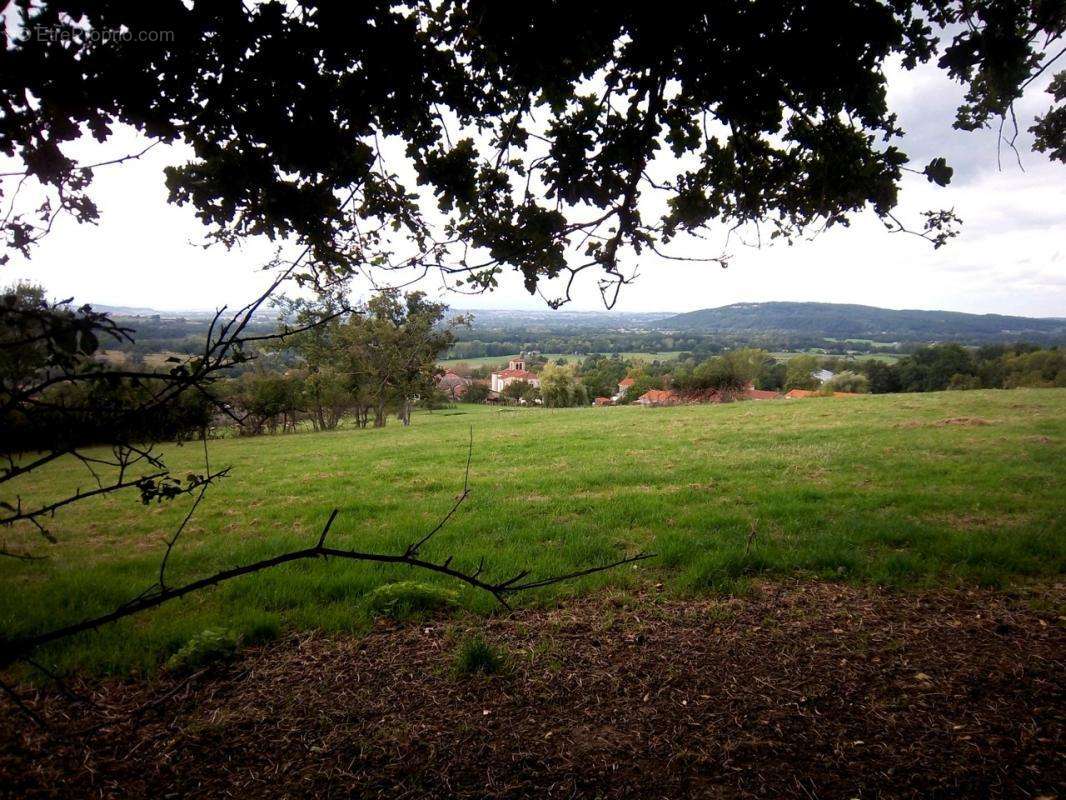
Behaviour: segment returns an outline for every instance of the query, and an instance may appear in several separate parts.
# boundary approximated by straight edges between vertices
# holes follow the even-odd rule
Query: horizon
[[[502,312],[517,313],[626,315],[630,314],[675,316],[702,311],[748,305],[795,304],[864,307],[888,311],[907,312],[935,312],[958,313],[976,316],[1002,316],[1051,320],[1066,319],[1066,310],[1060,314],[1029,314],[994,311],[965,311],[942,307],[898,307],[859,302],[837,302],[802,300],[742,300],[724,304],[679,310],[661,309],[636,310],[571,308],[567,306],[556,309],[545,307],[514,307],[494,306],[470,307],[448,304],[449,311],[459,312]],[[86,303],[97,309],[116,309],[130,312],[148,311],[166,314],[214,314],[217,308],[171,307],[134,303],[114,303],[74,298],[72,304],[78,306]]]

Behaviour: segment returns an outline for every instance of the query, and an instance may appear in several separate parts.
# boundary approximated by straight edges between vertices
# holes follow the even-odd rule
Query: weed
[[[374,615],[386,617],[396,620],[403,620],[443,610],[449,610],[457,606],[457,593],[442,588],[413,581],[404,581],[381,586],[368,594],[365,601],[366,608]]]
[[[167,660],[166,667],[169,671],[180,673],[189,673],[206,666],[229,660],[235,656],[240,646],[240,639],[233,631],[223,628],[207,628],[191,638],[175,653]]]
[[[507,664],[506,654],[501,650],[489,644],[479,635],[474,635],[461,641],[455,652],[453,668],[454,673],[459,676],[469,676],[477,674],[490,675],[496,675],[505,671]]]

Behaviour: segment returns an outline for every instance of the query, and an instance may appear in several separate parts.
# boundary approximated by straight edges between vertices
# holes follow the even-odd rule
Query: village
[[[554,364],[535,352],[522,354],[508,360],[506,368],[496,369],[458,364],[445,370],[437,379],[437,388],[446,400],[481,403],[547,406],[591,405],[601,407],[629,404],[646,407],[725,403],[748,400],[791,400],[816,397],[851,397],[861,395],[863,391],[846,391],[841,388],[866,389],[862,375],[811,367],[805,359],[790,379],[786,367],[761,350],[743,350],[739,359],[722,356],[695,363],[695,369],[712,365],[725,368],[704,370],[713,373],[702,380],[679,377],[678,373],[691,372],[693,367],[682,361],[651,364],[593,355],[576,364],[559,359]],[[605,361],[608,369],[624,374],[614,382],[605,382],[601,374]]]

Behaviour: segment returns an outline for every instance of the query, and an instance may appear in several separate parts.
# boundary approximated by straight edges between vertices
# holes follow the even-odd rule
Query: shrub
[[[382,585],[367,595],[366,607],[374,615],[387,617],[397,620],[402,620],[417,615],[445,609],[451,609],[458,605],[456,593],[449,590],[413,581],[406,581]]]
[[[486,675],[500,674],[506,667],[506,656],[503,652],[489,644],[479,635],[465,638],[455,651],[454,670],[456,675],[467,676],[479,673]]]
[[[189,639],[166,663],[166,670],[181,673],[189,673],[206,666],[228,660],[235,656],[239,648],[240,640],[237,634],[226,628],[207,628]]]
[[[490,392],[489,387],[483,383],[472,383],[467,386],[461,396],[461,401],[467,403],[484,403],[488,397]]]
[[[829,380],[823,385],[822,389],[831,392],[866,393],[870,391],[870,382],[866,375],[850,371],[842,371]]]

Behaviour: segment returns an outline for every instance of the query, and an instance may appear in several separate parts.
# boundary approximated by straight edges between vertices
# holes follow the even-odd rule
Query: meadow
[[[439,365],[450,368],[460,365],[466,365],[470,367],[489,366],[495,366],[505,367],[509,360],[520,357],[516,354],[511,356],[500,356],[446,359],[438,361]],[[623,359],[633,361],[664,361],[673,360],[679,355],[679,351],[641,352],[633,351],[626,351],[616,354]],[[586,355],[581,355],[558,353],[543,353],[543,357],[552,362],[562,359],[568,363],[575,363],[579,364],[585,360]]]
[[[876,360],[883,361],[890,364],[900,360],[903,356],[893,353],[866,353],[864,354],[853,354],[847,357],[856,362],[862,362]],[[821,357],[825,357],[828,355],[822,350],[810,349],[802,352],[796,351],[778,351],[769,353],[775,360],[786,362],[790,359],[799,355],[815,355]]]
[[[461,365],[473,368],[486,366],[495,367],[505,367],[511,358],[518,358],[517,354],[513,356],[502,356],[448,359],[438,361],[439,366],[451,368]],[[645,352],[627,351],[616,354],[623,359],[634,362],[671,361],[677,358],[681,351],[663,351],[651,353]],[[868,353],[866,354],[855,354],[849,357],[856,362],[879,360],[891,363],[901,360],[902,356],[894,353]],[[777,351],[769,353],[775,359],[786,362],[795,356],[808,354],[822,356],[826,355],[823,351],[808,350],[803,352],[797,351]],[[544,357],[553,362],[561,359],[567,362],[580,364],[587,357],[583,355],[552,353],[544,353]]]
[[[169,584],[313,543],[331,509],[341,510],[330,536],[334,546],[395,553],[433,527],[459,493],[472,430],[471,495],[423,554],[472,569],[484,557],[486,574],[499,577],[527,567],[538,577],[601,563],[644,550],[657,558],[520,597],[519,604],[546,604],[589,591],[634,592],[658,583],[672,596],[748,593],[753,581],[798,578],[913,588],[959,584],[1001,587],[1054,580],[1066,565],[1066,389],[1020,389],[752,402],[656,409],[634,407],[531,409],[464,405],[416,415],[410,426],[210,441],[211,467],[232,466],[232,475],[209,492],[170,560]],[[288,629],[362,630],[372,622],[364,597],[385,582],[416,579],[448,588],[471,613],[488,613],[495,607],[489,596],[410,569],[317,560],[298,563],[230,582],[42,653],[56,668],[118,673],[149,671],[205,627],[224,626],[255,640]],[[105,611],[138,594],[155,580],[165,538],[188,510],[189,498],[146,507],[133,495],[88,500],[58,513],[49,526],[60,542],[49,546],[28,528],[6,532],[8,547],[27,546],[49,557],[37,563],[0,559],[0,626],[9,635],[38,631]],[[57,464],[18,488],[26,505],[91,482],[84,468]],[[202,469],[203,449],[198,443],[164,448],[176,475]]]

